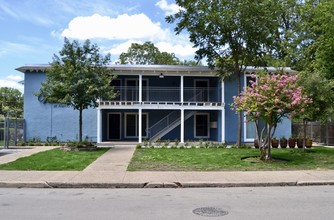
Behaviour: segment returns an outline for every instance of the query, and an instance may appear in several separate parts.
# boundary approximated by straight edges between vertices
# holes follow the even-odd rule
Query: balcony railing
[[[143,87],[142,92],[142,101],[144,102],[148,101],[149,102],[181,102],[181,92],[180,88],[176,87]],[[185,87],[183,91],[183,102],[220,102],[221,98],[221,90],[214,88],[204,88]],[[115,90],[118,91],[119,96],[112,100],[102,100],[105,101],[139,101],[139,91],[138,87],[126,86],[121,87],[114,87]]]

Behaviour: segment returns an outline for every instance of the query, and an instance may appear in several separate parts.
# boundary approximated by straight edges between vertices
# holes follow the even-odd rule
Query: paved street
[[[197,208],[209,207],[218,209],[213,213],[220,214],[222,210],[228,211],[227,215],[209,219],[304,219],[332,219],[334,215],[334,186],[306,186],[302,187],[292,187],[218,188],[174,189],[10,189],[0,188],[0,207],[1,219],[44,219],[130,219],[175,219],[208,219],[208,218],[192,213]]]

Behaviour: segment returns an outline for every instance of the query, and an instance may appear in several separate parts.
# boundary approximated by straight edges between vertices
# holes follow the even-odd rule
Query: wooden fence
[[[308,122],[306,128],[306,132],[307,136],[311,137],[314,143],[315,142],[321,144],[333,146],[334,144],[334,123],[322,124],[318,122]],[[292,135],[296,137],[304,135],[303,134],[303,123],[298,123],[294,122],[292,125]]]

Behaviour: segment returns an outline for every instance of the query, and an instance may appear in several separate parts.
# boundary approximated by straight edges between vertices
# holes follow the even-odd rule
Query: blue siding
[[[25,140],[28,140],[34,137],[40,137],[44,142],[49,137],[57,136],[57,139],[63,141],[78,139],[78,131],[79,115],[78,111],[72,109],[72,108],[57,104],[51,104],[47,103],[45,104],[39,101],[37,96],[33,95],[40,89],[41,84],[45,79],[45,74],[33,72],[34,73],[26,73],[25,76],[24,101],[25,134]],[[83,137],[88,136],[96,141],[97,118],[95,109],[88,109],[83,111]]]
[[[224,92],[225,96],[225,135],[226,143],[235,143],[237,138],[238,118],[236,111],[232,111],[230,108],[230,104],[233,103],[233,98],[237,93],[237,84],[236,77],[232,76],[231,77],[225,80],[225,88]]]
[[[28,140],[34,137],[39,137],[44,141],[49,137],[57,136],[58,140],[65,141],[78,139],[78,111],[72,109],[72,108],[57,104],[44,104],[33,94],[38,91],[45,78],[45,74],[41,72],[27,72],[25,75],[24,108],[25,126],[25,139]],[[230,144],[236,142],[237,126],[237,113],[229,108],[233,100],[232,96],[237,95],[237,83],[236,78],[232,76],[230,79],[226,79],[224,83],[225,113],[225,122],[222,122],[221,112],[217,110],[205,111],[198,111],[203,112],[210,113],[210,122],[217,122],[217,128],[210,128],[210,141],[221,141],[222,126],[225,126],[225,141]],[[202,79],[209,80],[209,88],[216,88],[210,92],[210,101],[217,102],[221,101],[221,83],[219,77],[200,77],[184,76],[184,88],[193,88],[195,80]],[[144,81],[147,78],[149,87],[167,87],[175,88],[175,95],[179,101],[180,97],[179,87],[180,85],[180,77],[176,76],[165,76],[162,80],[157,76],[143,76]],[[95,109],[89,109],[83,111],[83,137],[88,136],[94,141],[96,140],[97,126],[97,113]],[[138,113],[138,110],[102,110],[102,140],[107,141],[107,112],[121,112],[121,140],[128,140],[137,141],[139,138],[125,138],[124,135],[125,112],[129,112]],[[148,113],[149,127],[171,112],[170,110],[145,110],[144,108],[143,113]],[[275,136],[280,137],[284,136],[288,138],[291,134],[291,120],[285,119],[277,128]],[[194,117],[190,117],[185,123],[185,135],[184,140],[196,140],[194,137]],[[162,138],[172,140],[176,139],[180,140],[180,126],[179,126]],[[163,95],[160,96],[155,93],[149,94],[150,99],[155,99],[160,101],[169,98]],[[121,85],[125,87],[125,82],[126,78],[135,79],[139,76],[131,75],[117,77],[121,80]],[[241,82],[243,87],[244,81],[242,76]]]

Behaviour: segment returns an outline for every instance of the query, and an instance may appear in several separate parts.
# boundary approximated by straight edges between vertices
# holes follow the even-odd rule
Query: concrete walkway
[[[135,150],[135,145],[123,145],[113,147],[84,170],[82,171],[8,171],[0,170],[0,187],[44,187],[67,188],[89,187],[114,188],[122,188],[129,187],[133,188],[166,187],[223,187],[246,186],[287,186],[310,185],[334,185],[334,170],[312,170],[290,171],[257,171],[235,172],[160,172],[138,171],[134,172],[126,171],[127,166]],[[7,161],[12,161],[19,157],[26,156],[45,150],[51,149],[54,147],[35,147],[37,148],[23,150],[20,152],[7,155],[0,157],[0,163],[4,163]]]

